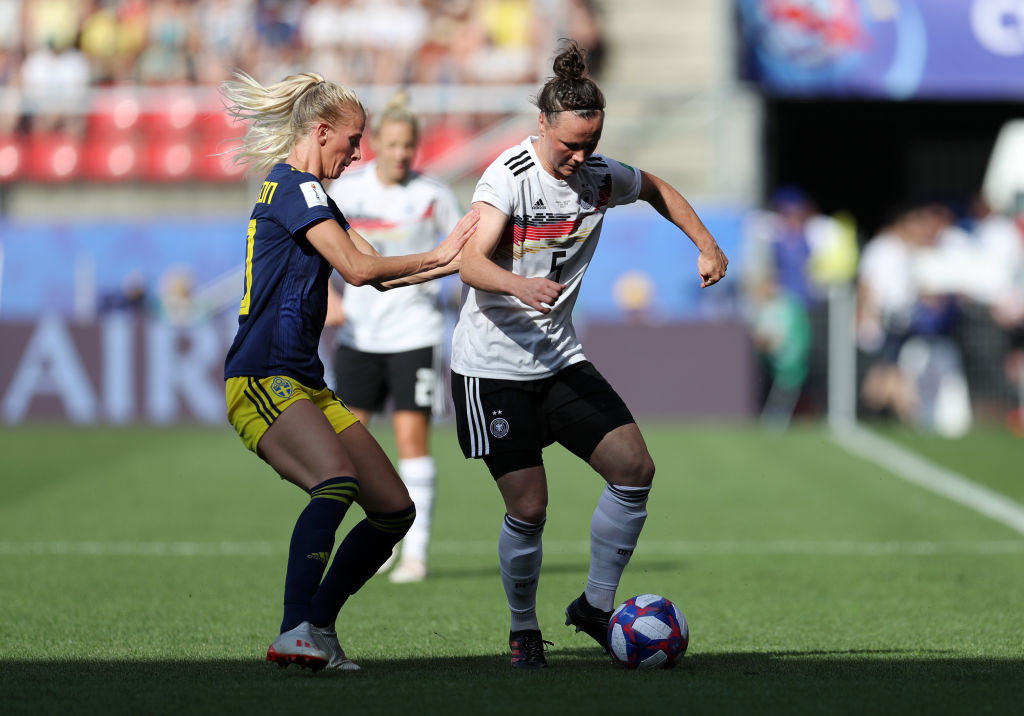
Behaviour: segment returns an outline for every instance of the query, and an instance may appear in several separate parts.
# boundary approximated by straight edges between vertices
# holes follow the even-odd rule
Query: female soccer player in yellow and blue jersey
[[[460,250],[475,228],[477,212],[465,214],[446,239],[428,253],[382,257],[353,230],[321,182],[336,178],[350,163],[360,158],[359,146],[365,124],[366,111],[352,92],[313,73],[297,74],[267,88],[241,72],[221,88],[234,117],[251,123],[237,158],[255,170],[267,171],[247,228],[244,289],[236,336],[225,361],[227,416],[245,444],[287,480],[306,490],[311,499],[296,521],[291,540],[284,588],[284,613],[279,635],[267,651],[267,661],[320,668],[358,669],[343,653],[334,625],[342,604],[378,570],[415,519],[415,508],[404,485],[380,446],[326,385],[317,350],[326,315],[328,277],[333,267],[351,284],[387,288],[415,284],[458,271]],[[352,528],[331,560],[336,531],[352,501],[363,507],[367,517]]]

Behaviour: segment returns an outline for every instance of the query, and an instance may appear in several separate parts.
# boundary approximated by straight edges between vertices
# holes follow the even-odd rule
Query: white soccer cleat
[[[311,623],[303,622],[296,627],[279,635],[268,649],[266,660],[277,663],[282,668],[294,663],[304,668],[308,667],[315,671],[327,666],[330,658],[327,652],[318,644],[311,631]]]
[[[428,571],[426,563],[422,560],[413,558],[403,558],[391,572],[388,578],[393,583],[408,583],[424,581],[428,575]]]
[[[358,670],[362,667],[347,657],[339,641],[334,624],[324,627],[318,627],[311,625],[310,630],[314,638],[329,656],[326,668],[340,670]]]

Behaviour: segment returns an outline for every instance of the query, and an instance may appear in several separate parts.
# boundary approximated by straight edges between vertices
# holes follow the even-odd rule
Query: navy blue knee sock
[[[284,612],[281,628],[282,633],[293,628],[303,621],[308,621],[312,598],[319,585],[333,548],[335,534],[348,508],[359,492],[359,483],[354,477],[336,477],[324,481],[310,491],[310,501],[298,517],[291,538],[284,593]]]
[[[349,596],[357,592],[390,556],[394,547],[404,536],[415,519],[415,507],[411,505],[406,509],[392,513],[368,513],[365,519],[353,527],[339,547],[336,555],[313,598],[310,621],[316,626],[325,626],[334,622],[342,606]]]

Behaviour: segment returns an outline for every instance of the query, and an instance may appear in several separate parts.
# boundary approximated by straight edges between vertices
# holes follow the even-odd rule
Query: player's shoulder
[[[600,172],[621,171],[625,170],[630,173],[634,173],[638,171],[636,168],[624,162],[599,153],[595,153],[588,158],[584,163],[585,167],[592,171]]]
[[[331,200],[321,180],[314,174],[294,168],[287,164],[282,163],[276,165],[267,175],[265,184],[273,184],[273,192],[268,195],[278,200],[272,202],[272,211],[276,213],[297,211],[303,207],[310,209],[318,207],[331,207]]]
[[[527,175],[529,171],[537,166],[533,153],[526,147],[529,140],[504,150],[490,165],[489,169],[518,179]]]
[[[297,169],[286,163],[282,162],[273,166],[267,176],[267,180],[283,181],[288,182],[299,183],[302,181],[316,178],[315,176],[307,172]]]
[[[305,184],[314,183],[321,184],[320,180],[315,175],[305,171],[299,170],[285,163],[281,163],[274,166],[267,176],[266,181],[275,183],[279,186],[278,190],[299,187]]]

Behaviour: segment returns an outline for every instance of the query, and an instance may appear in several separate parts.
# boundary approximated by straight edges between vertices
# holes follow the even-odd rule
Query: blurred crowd
[[[1024,407],[1024,216],[996,212],[982,197],[976,197],[957,212],[944,203],[922,202],[893,208],[883,226],[873,236],[861,237],[862,249],[857,248],[856,230],[848,217],[825,216],[817,211],[810,196],[797,187],[784,187],[775,192],[767,209],[755,215],[748,230],[744,283],[752,334],[764,367],[765,387],[762,417],[769,425],[784,426],[798,412],[821,413],[825,408],[825,374],[827,367],[827,296],[831,286],[856,286],[857,299],[854,331],[858,355],[859,415],[893,417],[925,431],[948,436],[964,434],[975,420],[1007,420],[1015,431],[1024,431],[1020,410]]]
[[[265,82],[274,82],[295,71],[314,70],[347,85],[435,83],[532,83],[549,72],[550,58],[559,37],[573,37],[591,51],[591,69],[598,75],[603,52],[592,0],[0,0],[0,90],[21,90],[3,93],[5,106],[0,106],[0,122],[11,123],[36,114],[73,115],[90,88],[95,86],[217,84],[238,68]]]

